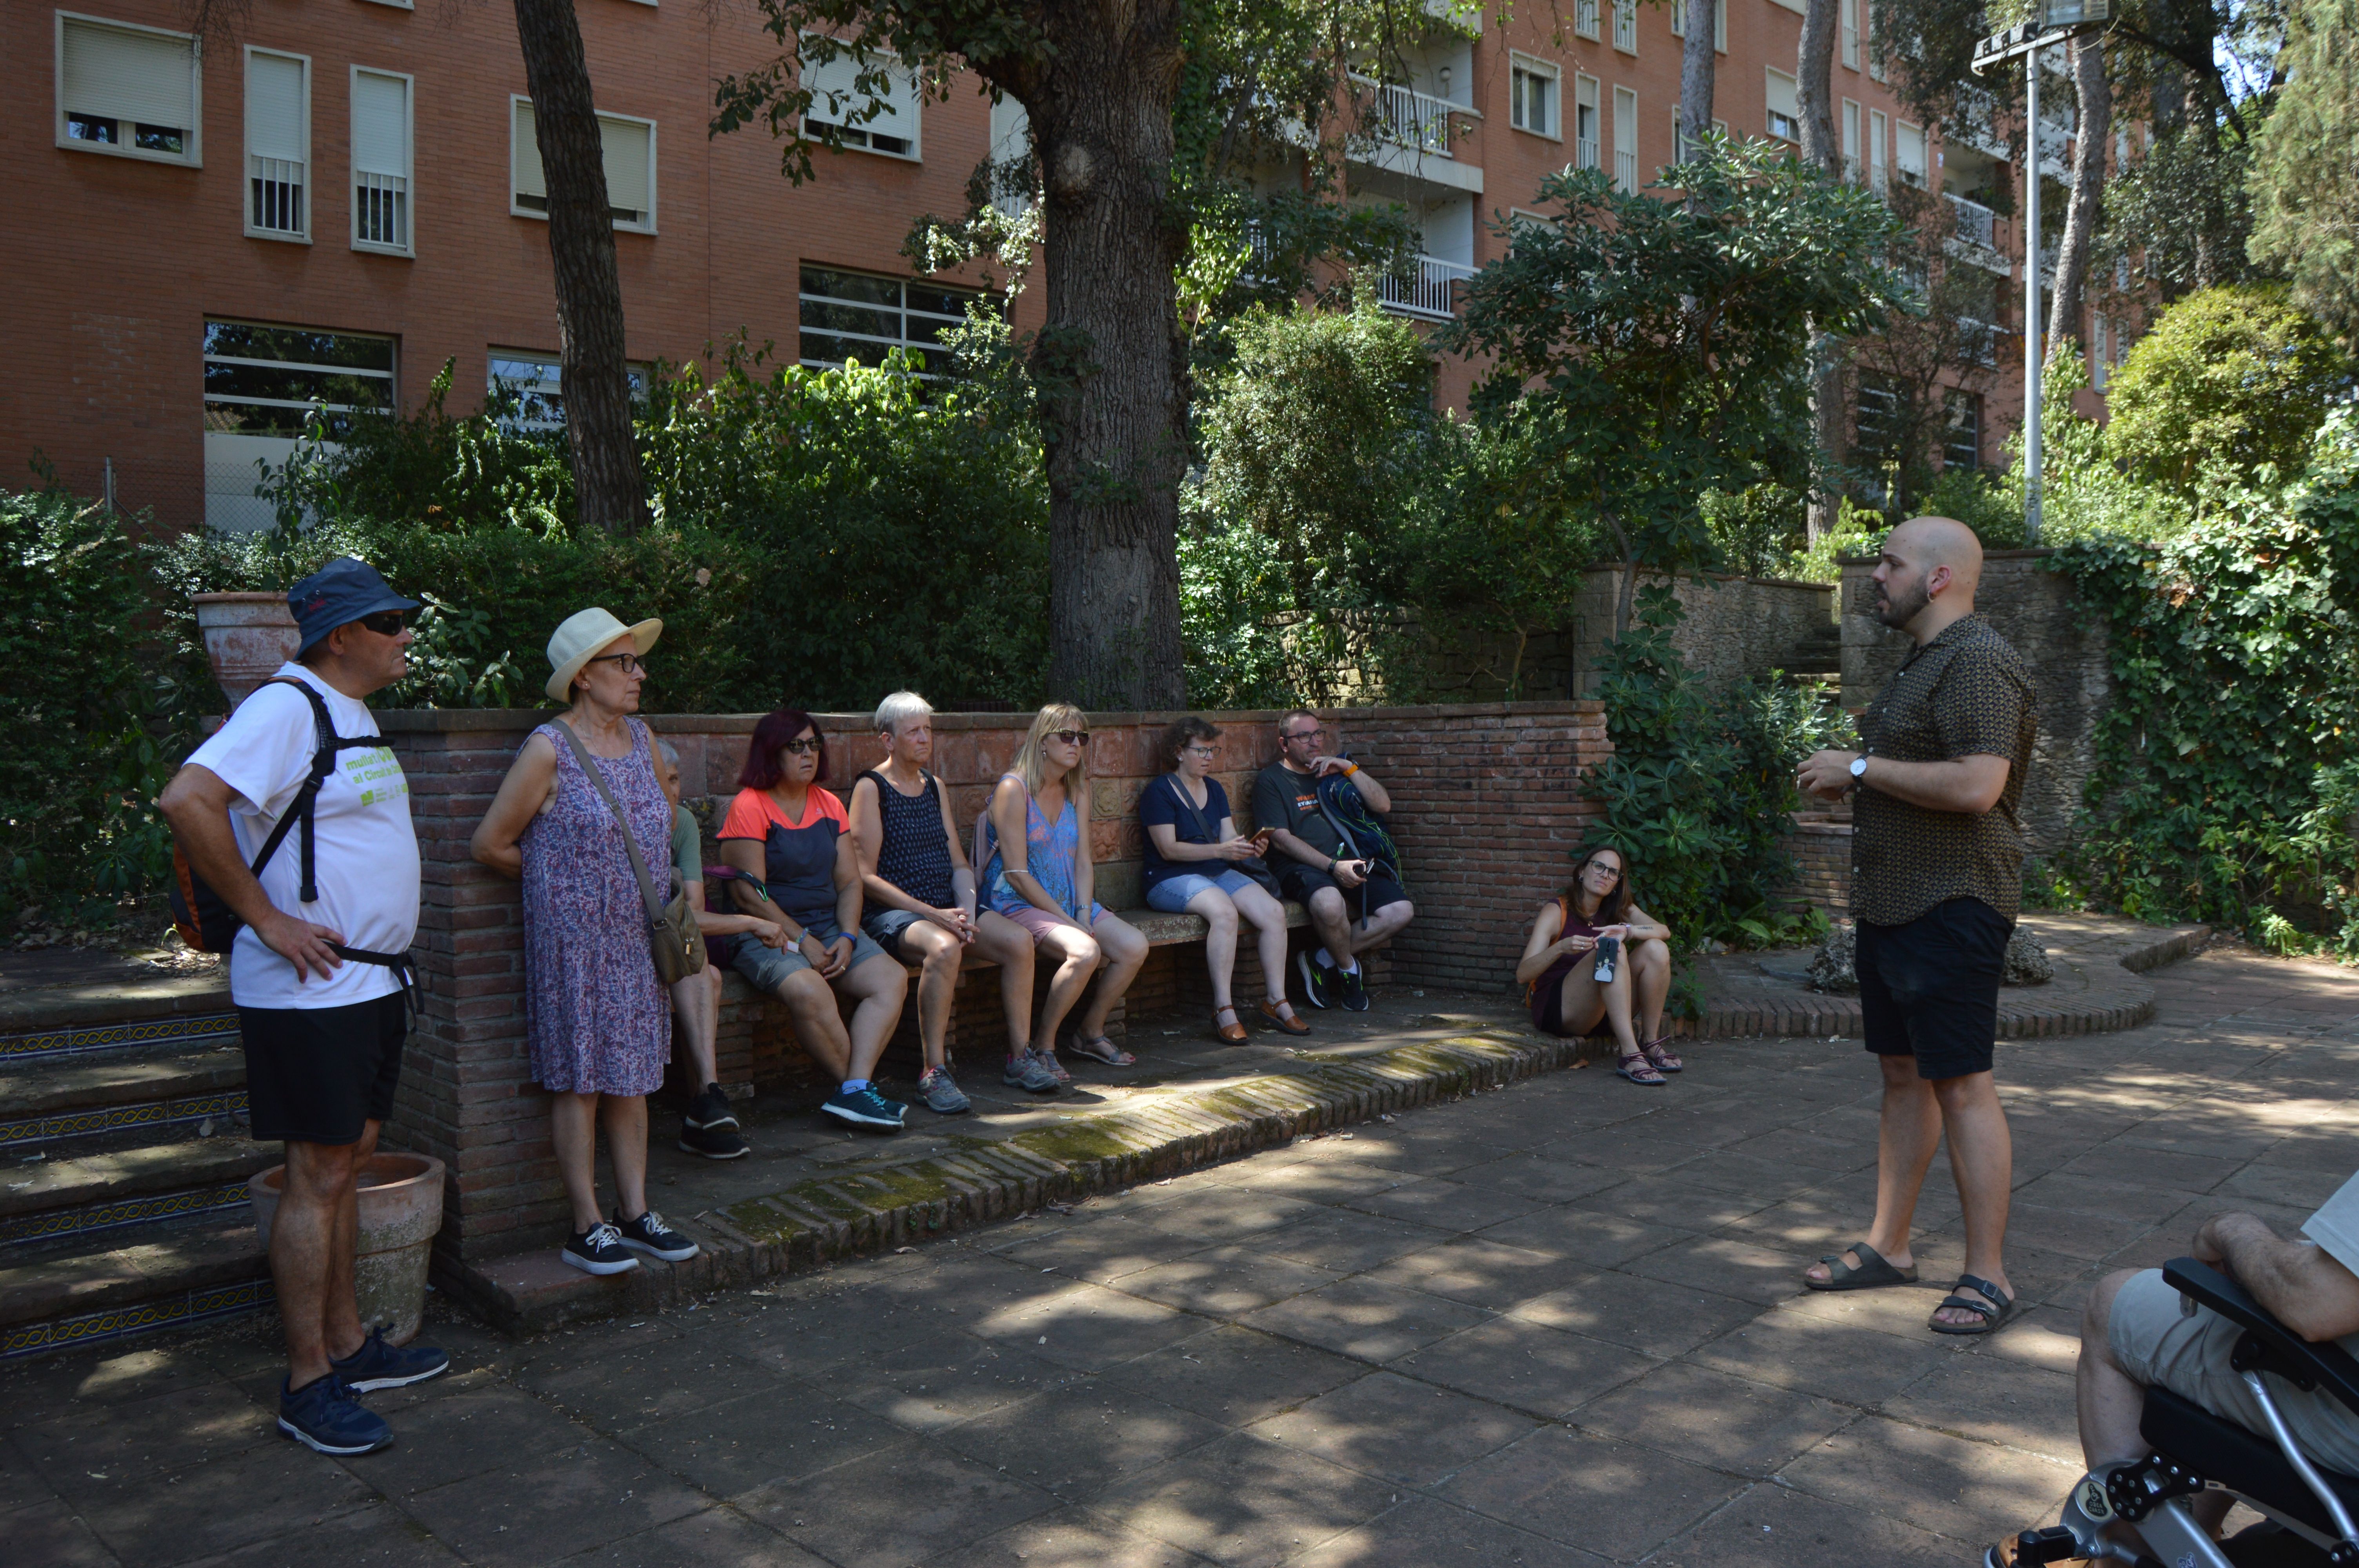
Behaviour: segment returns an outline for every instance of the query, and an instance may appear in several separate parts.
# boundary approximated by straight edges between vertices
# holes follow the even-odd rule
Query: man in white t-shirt
[[[2139,1461],[2153,1452],[2138,1431],[2146,1388],[2157,1384],[2267,1439],[2271,1424],[2230,1360],[2243,1329],[2206,1309],[2183,1312],[2180,1297],[2157,1269],[2116,1271],[2099,1281],[2085,1304],[2076,1378],[2081,1441],[2092,1473]],[[2353,1176],[2302,1224],[2303,1240],[2283,1240],[2260,1218],[2245,1212],[2218,1215],[2201,1223],[2190,1248],[2192,1257],[2234,1277],[2263,1308],[2308,1342],[2334,1340],[2359,1355],[2359,1176]],[[2273,1378],[2270,1395],[2306,1456],[2331,1470],[2359,1476],[2359,1419],[2325,1390],[2304,1390]],[[2201,1493],[2189,1507],[2201,1526],[2216,1534],[2231,1501],[2226,1493]],[[2012,1562],[2011,1549],[2001,1547],[1997,1562]]]
[[[253,693],[178,773],[158,801],[192,869],[243,923],[230,951],[231,987],[244,1037],[253,1136],[285,1142],[287,1181],[269,1236],[270,1262],[290,1356],[278,1419],[282,1432],[323,1454],[364,1454],[391,1440],[386,1422],[359,1405],[355,1394],[419,1381],[447,1368],[448,1356],[427,1346],[387,1346],[381,1329],[363,1334],[353,1290],[357,1178],[392,1108],[407,1032],[406,961],[419,916],[420,861],[403,772],[363,699],[407,673],[407,612],[417,610],[366,564],[343,557],[294,586],[288,597],[301,636],[296,659]],[[321,745],[315,696],[340,743],[314,801],[310,828],[292,827],[257,875],[250,867],[283,813],[295,809]]]

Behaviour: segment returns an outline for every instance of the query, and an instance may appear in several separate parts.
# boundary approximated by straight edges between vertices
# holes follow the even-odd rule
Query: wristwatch
[[[1852,787],[1855,789],[1864,782],[1867,764],[1867,755],[1864,753],[1853,760],[1848,770],[1853,782]]]

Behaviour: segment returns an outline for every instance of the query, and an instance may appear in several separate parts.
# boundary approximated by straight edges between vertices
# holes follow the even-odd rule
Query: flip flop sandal
[[[1085,1040],[1077,1033],[1069,1040],[1067,1048],[1078,1054],[1109,1066],[1125,1066],[1135,1065],[1137,1057],[1115,1045],[1109,1037],[1103,1035]]]
[[[1896,1267],[1863,1241],[1844,1249],[1862,1260],[1857,1269],[1843,1262],[1843,1250],[1825,1256],[1819,1260],[1829,1266],[1830,1278],[1824,1282],[1804,1277],[1804,1284],[1813,1291],[1832,1292],[1869,1289],[1916,1282],[1919,1273],[1913,1263],[1904,1271]]]
[[[1659,1037],[1642,1045],[1641,1050],[1651,1065],[1662,1074],[1676,1074],[1683,1071],[1683,1061],[1675,1054],[1665,1048],[1665,1037]]]
[[[1617,1057],[1616,1074],[1636,1084],[1647,1087],[1661,1087],[1667,1085],[1668,1079],[1648,1061],[1643,1051]]]
[[[1937,1334],[1956,1336],[1980,1336],[1995,1333],[2016,1314],[2018,1303],[1995,1284],[1972,1274],[1961,1274],[1951,1287],[1952,1292],[1940,1303],[1935,1312],[1947,1308],[1970,1310],[1982,1320],[1974,1325],[1952,1325],[1929,1320],[1929,1326]],[[1988,1300],[1975,1299],[1956,1292],[1970,1289]]]

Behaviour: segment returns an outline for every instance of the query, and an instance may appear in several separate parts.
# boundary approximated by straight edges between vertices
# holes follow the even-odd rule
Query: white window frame
[[[61,149],[196,168],[202,168],[202,40],[191,34],[63,10],[55,12],[53,62],[55,145]],[[190,124],[182,128],[185,146],[179,154],[142,149],[129,143],[103,144],[71,137],[68,131],[69,106],[66,103],[66,37],[71,23],[92,29],[172,38],[189,47],[190,80]]]
[[[904,162],[919,163],[923,162],[923,140],[924,102],[913,71],[897,58],[876,50],[882,69],[906,83],[909,107],[909,149],[905,153],[871,146],[873,120],[864,125],[848,125],[842,122],[816,117],[808,108],[802,117],[806,135],[813,125],[842,126],[847,133],[859,135],[863,139],[857,142],[847,139],[841,150],[886,157]],[[838,55],[830,64],[850,63],[856,72],[860,68],[858,61],[848,55]],[[814,98],[814,107],[824,101]],[[802,67],[799,62],[798,84]],[[805,34],[810,38],[823,35]]]
[[[1714,0],[1714,49],[1716,53],[1727,53],[1727,0]],[[1685,16],[1688,0],[1669,0],[1665,8],[1669,16],[1671,35],[1683,40],[1685,36]]]
[[[1613,89],[1613,114],[1614,151],[1613,179],[1615,188],[1626,194],[1637,194],[1638,96],[1636,91],[1617,84]]]
[[[1870,188],[1880,196],[1887,190],[1889,178],[1889,116],[1882,111],[1871,109],[1868,114],[1868,129],[1867,170]]]
[[[1769,137],[1799,145],[1801,132],[1799,100],[1799,82],[1795,76],[1765,65],[1765,131]],[[1776,107],[1776,83],[1781,81],[1788,85],[1789,98],[1796,103],[1795,113],[1789,117]],[[1788,120],[1788,128],[1780,129],[1777,123],[1781,118]]]
[[[1895,145],[1893,159],[1894,171],[1902,183],[1919,189],[1929,189],[1932,178],[1931,148],[1930,138],[1922,128],[1907,123],[1896,122],[1894,135]],[[1900,153],[1911,133],[1915,135],[1919,159],[1918,167],[1912,171],[1901,158]]]
[[[1574,163],[1580,168],[1603,168],[1603,111],[1601,105],[1601,85],[1599,78],[1577,71],[1574,80],[1572,137],[1575,151]],[[1585,107],[1591,117],[1591,135],[1584,139],[1580,136],[1580,113]]]
[[[348,110],[358,103],[357,81],[363,75],[400,81],[404,88],[403,168],[396,178],[402,179],[403,230],[406,239],[400,245],[362,238],[360,227],[363,205],[359,196],[360,180],[366,175],[389,176],[390,170],[362,170],[357,162],[358,135],[348,136],[348,194],[350,245],[353,251],[407,257],[415,257],[417,211],[415,162],[416,83],[414,74],[354,64],[348,69]]]
[[[313,210],[316,204],[317,184],[312,157],[312,61],[308,55],[249,45],[244,49],[245,94],[242,142],[251,138],[251,97],[254,60],[257,58],[293,61],[300,68],[300,100],[299,157],[296,160],[302,212],[300,227],[292,230],[263,227],[256,221],[256,155],[248,145],[243,147],[241,194],[245,236],[266,241],[308,244],[311,243]]]
[[[1603,0],[1574,0],[1574,31],[1577,37],[1594,41],[1601,38],[1601,14]]]
[[[364,3],[373,4],[388,7],[408,10],[414,10],[414,0],[364,0]]]
[[[1873,0],[1868,0],[1862,7],[1860,18],[1860,39],[1866,72],[1871,80],[1880,82],[1886,81],[1886,70],[1873,50]]]
[[[2093,389],[2100,393],[2106,391],[2110,365],[2108,356],[2110,332],[2108,318],[2104,313],[2092,313],[2091,351],[2088,360]]]
[[[1635,57],[1638,53],[1637,34],[1636,0],[1611,0],[1613,7],[1613,48],[1618,52]]]
[[[637,222],[613,219],[613,227],[619,232],[652,234],[658,233],[658,123],[651,119],[598,110],[594,111],[602,127],[602,157],[604,123],[611,122],[645,126],[647,133],[648,187],[647,192],[647,203]],[[549,218],[546,210],[536,210],[520,204],[517,177],[517,107],[531,108],[532,102],[527,94],[509,94],[509,118],[510,148],[508,187],[510,194],[509,215],[544,222]],[[611,189],[608,193],[610,211],[615,207]]]
[[[1841,148],[1843,179],[1855,185],[1864,178],[1861,144],[1862,127],[1862,106],[1856,100],[1842,99]]]
[[[1859,12],[1862,0],[1841,0],[1840,21],[1841,40],[1840,61],[1845,69],[1857,71],[1861,65],[1861,34],[1859,25]]]
[[[1510,124],[1512,129],[1553,141],[1563,142],[1563,72],[1559,65],[1518,51],[1510,51]],[[1544,80],[1549,83],[1549,123],[1544,128],[1526,124],[1520,118],[1524,110],[1523,96],[1517,90],[1516,77],[1520,75]]]

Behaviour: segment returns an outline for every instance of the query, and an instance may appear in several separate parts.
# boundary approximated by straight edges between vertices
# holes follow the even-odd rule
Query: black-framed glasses
[[[1607,862],[1593,860],[1585,863],[1582,869],[1583,873],[1603,871],[1617,881],[1623,873],[1621,868]]]
[[[644,658],[634,653],[618,654],[595,656],[585,662],[590,664],[611,662],[615,664],[620,673],[627,676],[640,672],[647,667]]]
[[[823,751],[824,741],[816,737],[808,737],[783,742],[780,751],[801,755],[816,754]]]
[[[1091,739],[1091,732],[1085,730],[1063,730],[1049,732],[1049,737],[1067,744],[1079,745],[1087,745]]]
[[[1190,754],[1208,758],[1217,755],[1217,748],[1212,746],[1191,744],[1183,749]]]
[[[1316,741],[1325,739],[1330,732],[1322,727],[1307,731],[1296,731],[1283,738],[1291,741]]]
[[[397,636],[409,622],[408,612],[396,610],[388,610],[372,613],[359,618],[359,624],[374,633],[386,637]]]

